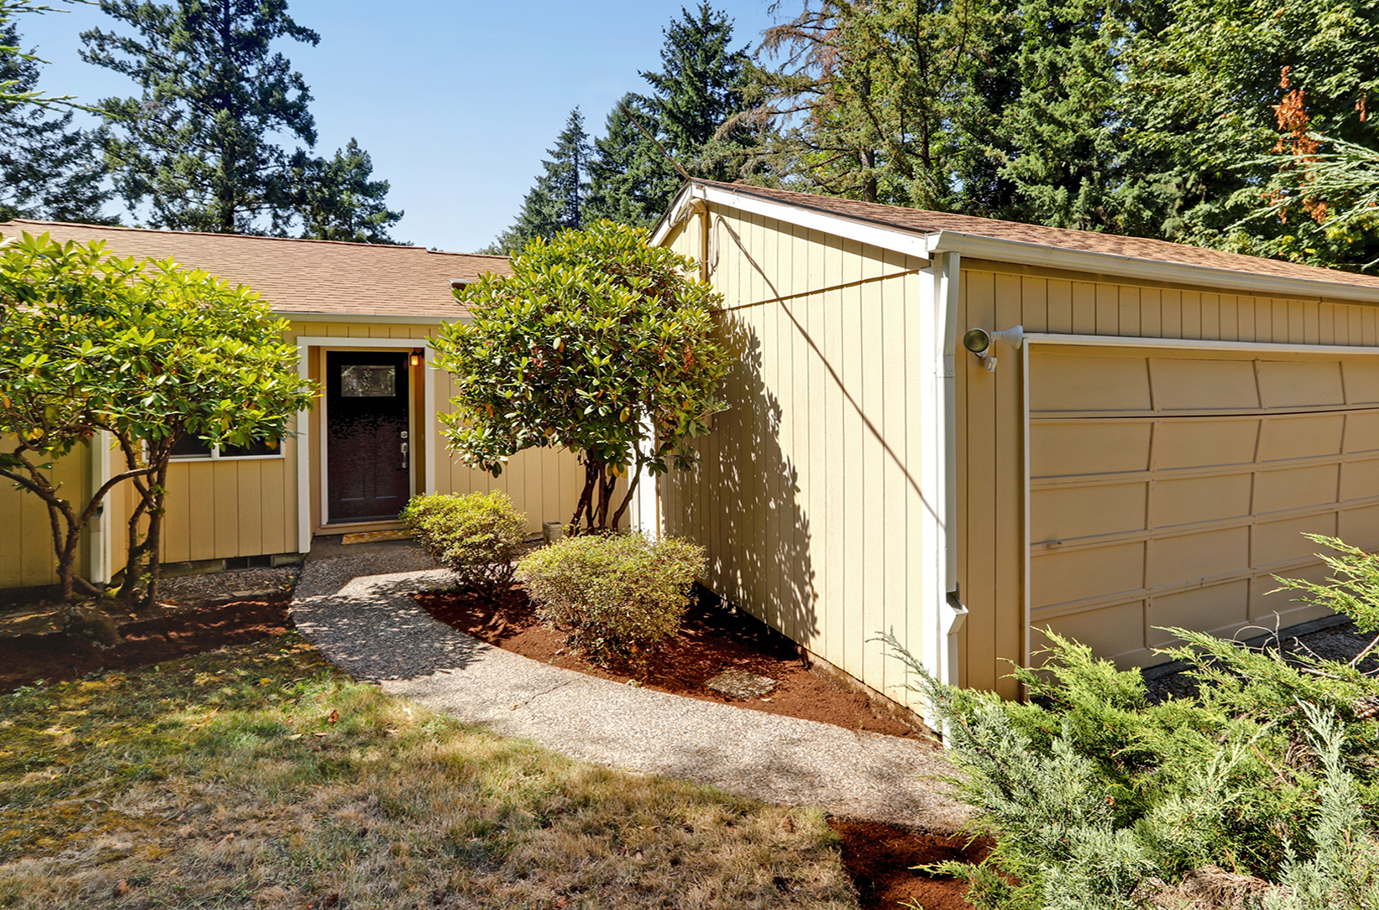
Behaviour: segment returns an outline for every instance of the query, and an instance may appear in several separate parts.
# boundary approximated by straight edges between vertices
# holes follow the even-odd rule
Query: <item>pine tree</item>
[[[1154,153],[1145,147],[1129,153],[1126,144],[1127,119],[1123,117],[1126,49],[1142,34],[1160,26],[1165,4],[1123,0],[1026,0],[1019,8],[1023,38],[1014,59],[1020,92],[1002,125],[1000,141],[1006,163],[1000,174],[1017,188],[1016,219],[1053,226],[1134,234],[1154,233],[1158,226],[1149,210],[1155,207],[1154,197],[1132,175],[1153,169]]]
[[[606,136],[596,141],[598,159],[592,168],[591,211],[599,216],[642,227],[653,223],[665,212],[683,180],[665,155],[669,155],[693,176],[729,182],[752,174],[758,165],[761,124],[744,115],[749,107],[743,93],[750,60],[745,48],[732,49],[733,23],[726,15],[702,1],[693,12],[686,10],[663,31],[662,70],[640,74],[653,90],[649,96],[628,94],[608,117]],[[665,152],[632,123],[632,116],[660,143]]]
[[[351,138],[344,150],[337,150],[332,159],[311,158],[301,153],[294,157],[293,184],[299,188],[295,206],[303,221],[302,238],[372,243],[396,243],[387,232],[402,216],[404,212],[387,210],[385,198],[390,186],[387,180],[371,180],[373,168],[370,155],[359,147],[355,139]]]
[[[72,112],[58,113],[47,106],[27,101],[0,101],[0,221],[17,217],[102,224],[113,220],[100,211],[111,195],[103,185],[104,173],[97,144],[91,134],[72,126]],[[14,22],[0,25],[0,48],[13,48],[8,52],[0,50],[0,83],[18,96],[32,98],[37,90],[39,64],[32,56],[18,52],[21,40]]]
[[[666,138],[655,115],[652,100],[629,92],[608,116],[605,136],[595,140],[595,156],[590,166],[591,184],[586,211],[591,218],[604,218],[633,226],[649,226],[665,211],[682,181],[674,168],[661,152],[634,123],[632,117],[664,144]]]
[[[589,191],[589,180],[592,152],[582,113],[577,106],[569,115],[565,127],[559,135],[555,146],[547,151],[550,158],[542,162],[543,172],[526,196],[516,222],[499,236],[489,250],[494,252],[517,253],[536,237],[550,238],[562,230],[579,228],[584,222],[584,207]]]
[[[967,183],[956,166],[964,159],[980,166],[972,188],[986,194],[1002,192],[981,147],[965,141],[961,127],[968,122],[985,122],[989,132],[993,102],[1001,103],[1002,80],[993,81],[991,96],[970,111],[972,77],[994,61],[983,44],[989,30],[999,36],[1002,19],[975,0],[818,0],[794,20],[767,30],[764,49],[785,59],[779,69],[753,68],[750,95],[760,116],[784,118],[792,126],[771,142],[769,161],[784,182],[801,189],[871,201],[926,208],[950,208],[955,193]]]

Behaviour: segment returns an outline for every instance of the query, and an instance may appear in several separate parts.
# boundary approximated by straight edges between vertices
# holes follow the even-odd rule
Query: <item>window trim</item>
[[[259,455],[220,455],[221,446],[212,444],[210,455],[172,455],[169,459],[169,464],[176,463],[180,464],[191,463],[206,463],[228,461],[238,462],[243,461],[261,461],[287,458],[282,440],[278,440],[278,453]]]

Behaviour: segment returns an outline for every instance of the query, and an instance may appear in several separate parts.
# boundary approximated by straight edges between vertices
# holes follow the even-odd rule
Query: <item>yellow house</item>
[[[732,408],[718,417],[694,474],[668,476],[659,483],[661,525],[709,546],[711,588],[769,622],[821,659],[893,698],[906,699],[903,671],[875,636],[893,631],[926,665],[952,682],[1016,696],[1006,663],[1029,664],[1046,627],[1080,640],[1125,667],[1159,662],[1151,650],[1172,641],[1160,626],[1186,627],[1228,636],[1252,626],[1274,629],[1318,617],[1323,612],[1277,593],[1273,575],[1322,577],[1308,532],[1336,535],[1367,549],[1379,545],[1379,279],[1154,241],[1032,226],[696,180],[683,188],[655,231],[655,241],[703,261],[703,274],[725,298],[723,332],[738,359],[726,395]]]
[[[292,559],[309,549],[313,535],[394,528],[400,507],[412,493],[504,490],[538,531],[543,520],[568,520],[583,484],[583,472],[570,452],[534,449],[517,455],[499,478],[468,469],[448,454],[436,415],[451,398],[450,375],[433,369],[427,339],[444,323],[467,318],[450,291],[488,272],[508,273],[506,257],[440,253],[421,248],[150,230],[17,220],[0,224],[0,235],[48,233],[56,242],[102,240],[115,255],[173,261],[255,289],[290,326],[286,337],[298,347],[300,373],[320,382],[323,393],[313,411],[298,413],[290,436],[274,447],[211,450],[194,439],[183,440],[170,471],[163,558],[167,563],[256,564]],[[0,589],[54,584],[53,549],[46,511],[37,498],[6,486],[0,490]],[[134,505],[132,491],[117,487],[88,538],[79,566],[86,577],[103,582],[122,567],[124,523]],[[109,476],[117,454],[98,444],[54,467],[60,479],[84,495]]]

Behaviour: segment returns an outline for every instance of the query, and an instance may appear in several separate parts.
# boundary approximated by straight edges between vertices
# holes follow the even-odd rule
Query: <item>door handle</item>
[[[408,459],[408,454],[409,452],[408,443],[405,439],[400,443],[401,459],[401,464],[400,469],[405,470],[409,468]]]

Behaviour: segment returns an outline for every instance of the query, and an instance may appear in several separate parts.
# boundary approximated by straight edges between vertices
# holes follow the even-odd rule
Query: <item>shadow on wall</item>
[[[723,385],[730,409],[715,416],[711,434],[695,441],[701,460],[692,472],[670,472],[664,481],[672,492],[666,513],[666,531],[698,541],[708,549],[708,588],[715,594],[763,620],[792,639],[811,648],[822,631],[815,607],[814,569],[810,554],[812,538],[809,519],[798,505],[798,471],[781,447],[782,407],[763,379],[763,346],[755,327],[732,311],[720,319],[720,338],[733,363]]]

